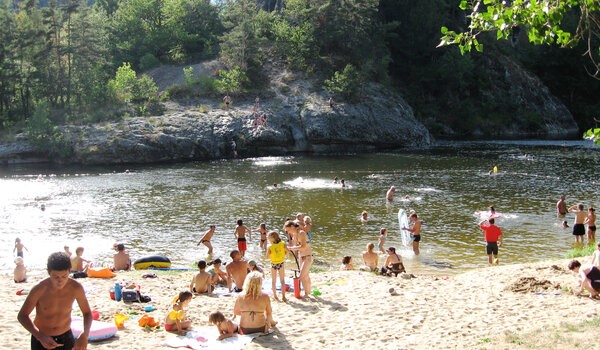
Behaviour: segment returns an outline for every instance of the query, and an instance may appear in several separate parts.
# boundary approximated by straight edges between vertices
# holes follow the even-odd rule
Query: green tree
[[[228,71],[224,70],[219,71],[219,76],[216,82],[217,91],[221,93],[234,94],[238,94],[244,92],[244,87],[249,81],[249,80],[245,72],[240,67],[236,67]]]
[[[131,67],[130,63],[123,63],[123,65],[118,68],[114,79],[111,79],[108,84],[110,88],[115,94],[117,98],[121,100],[135,102],[142,102],[153,98],[157,91],[156,83],[147,75],[143,75],[138,78],[136,72]]]
[[[348,63],[341,72],[339,71],[334,72],[332,78],[325,80],[325,90],[331,94],[344,96],[345,98],[354,99],[358,97],[363,80],[358,70],[352,65]]]
[[[470,51],[474,48],[478,51],[483,51],[483,45],[479,39],[480,35],[487,32],[495,32],[497,39],[508,39],[521,30],[525,30],[529,41],[535,44],[556,44],[565,48],[572,48],[582,41],[586,43],[586,53],[593,68],[588,70],[591,76],[600,79],[600,0],[572,0],[564,1],[542,0],[537,1],[521,0],[504,1],[494,0],[475,1],[471,0],[462,0],[459,5],[461,10],[468,12],[469,24],[467,30],[456,32],[445,27],[441,28],[442,37],[438,46],[458,45],[462,54]],[[600,145],[600,129],[596,128],[587,131],[583,136],[592,139]],[[570,26],[566,19],[568,15],[575,12],[580,16],[576,26]]]

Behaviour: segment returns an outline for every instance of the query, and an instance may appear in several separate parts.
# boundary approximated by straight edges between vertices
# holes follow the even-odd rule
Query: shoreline
[[[549,331],[565,322],[577,322],[597,318],[600,313],[600,302],[586,297],[573,295],[571,291],[576,285],[577,276],[565,267],[570,259],[559,259],[524,264],[502,265],[475,269],[455,275],[418,275],[414,278],[386,277],[360,271],[330,271],[311,274],[314,287],[321,292],[321,296],[313,296],[308,300],[299,300],[290,295],[288,303],[272,302],[274,320],[279,322],[272,334],[259,337],[243,349],[336,348],[355,349],[369,347],[388,349],[402,349],[521,348],[506,338],[540,330]],[[90,306],[100,314],[100,321],[113,322],[114,313],[124,313],[137,318],[142,317],[144,306],[151,305],[157,309],[149,314],[162,324],[172,298],[181,290],[186,290],[195,271],[158,271],[141,270],[120,273],[113,279],[79,279],[86,290]],[[12,277],[3,279],[0,289],[7,297],[3,303],[5,311],[0,317],[8,334],[13,335],[6,340],[8,348],[21,349],[29,348],[29,335],[16,320],[16,315],[26,297],[16,295],[16,290],[32,286],[46,276],[31,275],[28,283],[14,284]],[[150,330],[139,327],[136,320],[125,321],[125,330],[119,330],[116,337],[102,342],[90,343],[87,349],[111,349],[117,346],[128,349],[160,348],[160,342],[174,336],[160,328]],[[220,310],[228,317],[232,316],[234,298],[230,296],[211,297],[195,295],[187,312],[195,329],[207,329],[209,312]],[[110,300],[109,289],[118,281],[130,281],[140,285],[142,294],[153,298],[150,303],[124,303]],[[155,273],[158,278],[141,278],[147,272]],[[591,257],[580,257],[579,261],[588,262]],[[391,295],[389,289],[393,287],[398,295]],[[286,276],[292,275],[288,269]]]

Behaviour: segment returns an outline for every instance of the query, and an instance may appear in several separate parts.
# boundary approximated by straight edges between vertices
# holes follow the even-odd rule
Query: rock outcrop
[[[366,87],[364,101],[354,104],[336,103],[331,108],[325,95],[304,90],[300,85],[293,87],[294,93],[285,97],[278,92],[274,98],[261,100],[259,113],[253,113],[254,98],[243,101],[234,100],[232,109],[228,111],[222,110],[216,101],[196,100],[194,107],[176,108],[164,115],[158,116],[129,118],[120,122],[60,127],[66,143],[72,148],[72,157],[61,162],[84,164],[111,164],[167,162],[232,158],[235,152],[240,157],[287,154],[297,152],[313,152],[324,153],[374,150],[383,148],[428,147],[432,140],[426,128],[415,119],[411,109],[399,96],[388,93],[383,87],[376,85]],[[0,153],[5,163],[41,159],[23,144],[21,150],[13,148],[14,152]],[[264,114],[267,120],[266,125],[255,125],[258,114]],[[201,104],[203,112],[198,111]]]

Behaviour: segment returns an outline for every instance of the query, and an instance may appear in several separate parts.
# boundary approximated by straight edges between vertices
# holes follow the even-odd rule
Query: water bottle
[[[115,300],[117,301],[121,301],[122,297],[122,288],[120,283],[116,283],[114,288],[115,296]]]

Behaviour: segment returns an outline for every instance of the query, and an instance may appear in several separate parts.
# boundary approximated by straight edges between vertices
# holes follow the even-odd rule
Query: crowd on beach
[[[221,310],[212,311],[207,319],[219,330],[219,340],[239,334],[266,333],[277,324],[272,315],[271,297],[263,291],[264,268],[254,261],[245,260],[247,244],[254,232],[260,236],[260,247],[270,263],[272,296],[275,301],[287,302],[286,293],[289,287],[285,282],[286,259],[295,261],[297,269],[293,269],[299,282],[295,287],[295,297],[302,299],[310,298],[313,292],[310,271],[314,259],[312,246],[313,224],[310,217],[299,213],[294,217],[286,220],[281,231],[269,230],[263,222],[256,230],[249,229],[242,220],[238,220],[233,235],[238,247],[230,252],[231,263],[226,264],[220,259],[211,260],[214,248],[211,240],[216,231],[216,225],[210,225],[197,243],[208,248],[208,259],[197,261],[198,271],[193,277],[187,289],[181,291],[174,300],[164,320],[164,329],[182,334],[193,326],[186,316],[186,310],[195,294],[211,295],[219,286],[237,294],[232,312],[233,319],[226,318]],[[64,251],[51,254],[46,265],[49,276],[31,289],[18,315],[18,320],[31,335],[32,349],[51,349],[61,347],[68,349],[85,349],[92,320],[91,310],[81,284],[71,278],[85,273],[91,262],[83,257],[84,247],[78,247],[73,255],[66,245]],[[362,255],[362,264],[356,269],[352,256],[346,255],[341,260],[340,270],[361,270],[388,276],[396,276],[406,272],[402,259],[394,247],[386,247],[387,228],[381,228],[378,237],[377,251],[374,243],[369,243]],[[568,208],[562,195],[556,206],[558,216],[562,218],[569,213],[574,213],[573,233],[577,244],[583,244],[586,231],[589,244],[595,244],[595,209],[590,207],[587,211],[581,203]],[[578,274],[581,288],[587,290],[592,298],[598,297],[600,290],[600,242],[590,263],[581,263],[576,260],[570,262],[568,268]],[[486,244],[486,252],[489,264],[498,264],[498,251],[502,244],[502,231],[494,222],[500,215],[491,206],[486,216],[479,222]],[[408,216],[410,224],[402,228],[410,233],[412,249],[415,255],[420,255],[420,249],[422,221],[415,211],[410,211]],[[131,259],[123,243],[115,243],[112,269],[116,271],[132,269]],[[23,252],[28,250],[18,237],[13,248],[17,256],[15,261],[14,282],[19,283],[27,280],[23,258]],[[70,330],[71,305],[75,300],[78,304],[84,320],[84,331],[76,340]],[[392,185],[384,196],[388,202],[393,202],[396,188]],[[359,221],[364,224],[369,221],[368,212],[363,210]],[[385,262],[380,266],[378,252],[386,254]],[[31,319],[30,315],[35,309],[35,319]],[[280,290],[276,288],[279,279]],[[343,178],[341,184],[345,186]]]

